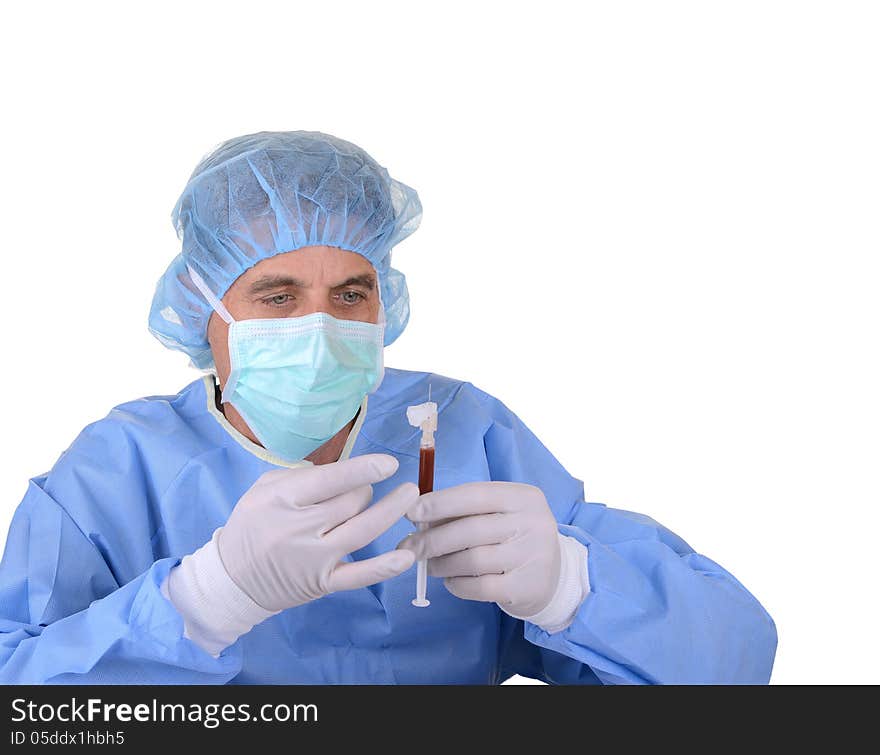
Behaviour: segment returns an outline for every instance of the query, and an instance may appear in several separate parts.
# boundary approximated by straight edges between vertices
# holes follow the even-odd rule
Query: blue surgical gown
[[[169,570],[211,538],[238,500],[262,473],[277,467],[244,446],[218,419],[211,376],[195,380],[176,395],[150,397],[117,406],[108,416],[86,427],[47,474],[32,478],[10,526],[0,572],[0,683],[315,684],[339,683],[406,684],[498,684],[515,673],[557,684],[767,683],[777,643],[775,624],[759,602],[728,572],[648,516],[584,501],[583,487],[503,403],[469,383],[421,372],[387,369],[381,388],[370,397],[350,454],[388,453],[401,462],[395,476],[374,486],[375,501],[402,482],[417,480],[419,431],[407,424],[405,408],[424,401],[429,380],[439,409],[435,478],[436,490],[479,479],[525,482],[542,488],[562,532],[587,545],[590,591],[569,628],[551,635],[535,625],[508,616],[494,604],[458,599],[446,590],[441,579],[429,578],[430,609],[413,608],[415,570],[368,588],[334,594],[270,617],[214,658],[183,635],[183,619],[159,589]],[[392,548],[414,528],[405,518],[351,558],[367,558]]]

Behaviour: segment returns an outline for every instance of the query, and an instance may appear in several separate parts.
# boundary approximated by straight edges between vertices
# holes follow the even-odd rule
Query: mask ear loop
[[[190,277],[195,286],[202,294],[218,315],[228,324],[232,324],[234,320],[229,312],[217,296],[213,293],[199,274],[187,263],[187,269]]]
[[[235,322],[230,313],[216,295],[212,292],[203,279],[188,263],[187,268],[190,277],[193,283],[202,294],[218,315],[230,326]],[[229,376],[221,398],[221,403],[225,402],[225,397],[230,395],[230,385],[234,386],[237,381],[237,378],[234,373]],[[215,368],[215,380],[219,381]]]
[[[379,343],[379,351],[380,367],[377,379],[372,389],[368,391],[368,395],[374,393],[379,387],[383,381],[385,373],[384,354],[384,336],[387,323],[381,289],[381,281],[377,273],[376,286],[379,299],[379,315],[377,324],[381,329],[381,334],[382,342]]]
[[[377,291],[379,300],[379,316],[377,324],[383,327],[383,332],[386,325],[386,320],[384,304],[382,298],[381,286],[381,282],[377,274],[376,287]]]

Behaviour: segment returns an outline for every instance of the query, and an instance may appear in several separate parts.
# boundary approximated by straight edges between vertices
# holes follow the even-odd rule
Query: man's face
[[[277,255],[261,261],[241,275],[221,299],[235,321],[259,318],[299,317],[318,312],[325,312],[336,318],[377,323],[380,309],[377,277],[373,267],[362,255],[328,246],[312,246]],[[214,312],[208,323],[208,338],[221,387],[225,386],[229,372],[228,325]]]

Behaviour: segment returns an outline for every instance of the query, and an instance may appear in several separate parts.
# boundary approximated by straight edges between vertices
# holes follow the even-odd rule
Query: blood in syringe
[[[424,494],[433,490],[435,449],[432,445],[431,447],[420,447],[419,462],[419,482],[418,482],[420,494]]]

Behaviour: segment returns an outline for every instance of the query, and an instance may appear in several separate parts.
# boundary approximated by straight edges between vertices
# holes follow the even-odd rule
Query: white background
[[[877,346],[880,25],[875,2],[453,3],[249,3],[118,4],[47,3],[3,12],[0,212],[2,216],[2,461],[0,465],[0,531],[4,532],[30,477],[46,471],[85,425],[132,397],[176,392],[197,376],[183,356],[165,350],[147,331],[146,319],[156,279],[180,248],[169,219],[173,204],[198,159],[225,138],[261,130],[318,129],[361,144],[397,178],[419,190],[424,207],[423,226],[394,252],[394,264],[407,274],[413,303],[411,325],[386,354],[388,365],[468,379],[511,406],[586,487],[587,499],[648,513],[734,573],[771,612],[780,633],[774,683],[879,683],[877,545],[880,523],[880,365]]]

